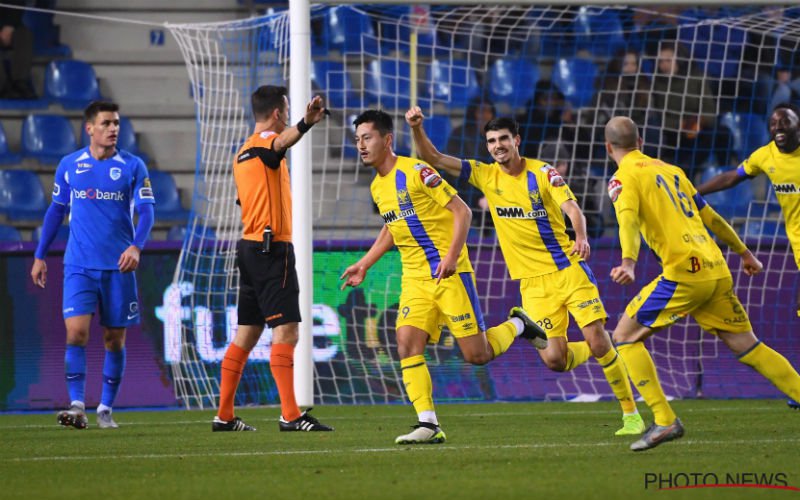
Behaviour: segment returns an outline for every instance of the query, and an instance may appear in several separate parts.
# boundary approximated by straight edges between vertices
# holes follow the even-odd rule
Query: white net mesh
[[[480,130],[489,116],[514,115],[522,126],[523,153],[563,169],[588,218],[596,255],[589,263],[600,282],[601,294],[611,315],[619,314],[634,292],[659,271],[654,258],[643,256],[637,288],[618,288],[606,278],[611,265],[619,259],[615,222],[604,189],[614,169],[605,157],[601,133],[609,116],[630,115],[642,128],[646,152],[681,166],[698,182],[733,166],[769,140],[764,124],[784,67],[796,74],[800,9],[717,8],[685,11],[598,7],[485,6],[436,8],[336,6],[312,10],[312,84],[326,97],[333,116],[312,131],[314,206],[314,343],[316,398],[323,403],[395,402],[404,399],[393,332],[399,289],[399,259],[392,253],[375,266],[361,289],[339,292],[337,276],[363,253],[382,227],[368,191],[373,172],[360,165],[352,141],[352,119],[365,108],[380,107],[395,116],[395,147],[399,154],[411,153],[410,133],[402,118],[414,95],[426,114],[426,130],[438,149],[459,157],[488,159]],[[199,154],[192,226],[171,293],[173,307],[167,346],[173,365],[177,393],[189,405],[214,404],[219,357],[235,326],[236,273],[232,243],[238,238],[240,223],[230,166],[233,152],[250,131],[249,93],[261,84],[287,85],[288,17],[280,13],[250,20],[222,24],[169,26],[184,51],[197,105]],[[593,360],[569,374],[550,374],[527,345],[518,345],[486,367],[465,366],[449,335],[430,353],[436,400],[572,398],[581,395],[611,396],[600,369]],[[767,274],[752,281],[737,274],[738,292],[749,310],[759,335],[785,351],[796,352],[798,342],[781,338],[764,306],[797,286],[793,263],[779,214],[764,184],[754,183],[708,198],[746,236],[758,239]],[[727,394],[731,366],[717,356],[717,342],[689,320],[655,336],[651,346],[666,391],[677,398],[700,393]],[[481,210],[480,193],[465,185],[458,188],[475,213],[469,243],[487,325],[497,324],[519,300],[519,285],[509,279],[488,214]],[[275,402],[276,395],[266,363],[270,336],[267,332],[258,355],[251,357],[237,404]],[[570,339],[581,338],[573,324]]]

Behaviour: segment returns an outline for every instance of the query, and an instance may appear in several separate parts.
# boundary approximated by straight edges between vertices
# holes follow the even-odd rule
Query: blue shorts
[[[64,265],[63,305],[63,315],[65,319],[70,317],[96,313],[99,304],[101,325],[108,327],[124,327],[139,324],[140,318],[135,272],[123,273],[116,270],[93,270],[71,265]]]

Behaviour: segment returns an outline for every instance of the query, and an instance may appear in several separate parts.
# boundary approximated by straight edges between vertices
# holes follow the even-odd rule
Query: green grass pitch
[[[627,450],[632,438],[616,438],[613,434],[621,423],[617,404],[517,403],[439,405],[437,411],[448,438],[446,445],[394,446],[393,437],[407,431],[414,420],[412,407],[398,405],[317,407],[315,415],[337,429],[331,433],[278,433],[278,408],[244,408],[237,413],[259,431],[246,433],[211,433],[212,411],[117,412],[118,430],[98,430],[91,413],[89,430],[60,429],[53,414],[0,415],[0,498],[5,499],[225,499],[445,499],[736,498],[800,498],[800,491],[759,488],[707,488],[658,491],[658,484],[646,485],[647,474],[660,474],[662,480],[682,474],[715,474],[723,484],[730,473],[741,482],[754,481],[753,477],[781,474],[787,486],[800,488],[800,412],[790,411],[782,400],[688,401],[673,402],[688,432],[683,439],[639,454]],[[644,410],[645,421],[651,421],[650,412]]]

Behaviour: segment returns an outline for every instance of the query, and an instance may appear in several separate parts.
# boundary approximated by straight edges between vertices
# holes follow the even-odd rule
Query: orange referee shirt
[[[292,204],[289,172],[284,155],[275,153],[271,147],[278,134],[271,131],[265,131],[250,136],[238,152],[233,167],[234,177],[242,210],[243,240],[262,241],[264,228],[269,225],[273,233],[273,241],[290,242],[292,231]]]

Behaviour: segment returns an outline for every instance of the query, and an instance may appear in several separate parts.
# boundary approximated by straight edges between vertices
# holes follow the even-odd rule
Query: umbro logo
[[[646,385],[650,382],[649,379],[642,379],[637,385],[638,387],[642,387]]]

